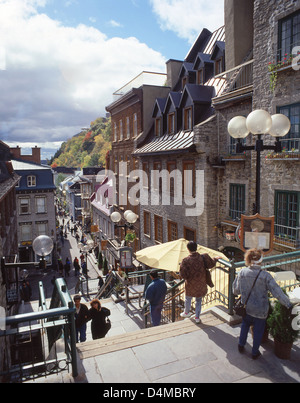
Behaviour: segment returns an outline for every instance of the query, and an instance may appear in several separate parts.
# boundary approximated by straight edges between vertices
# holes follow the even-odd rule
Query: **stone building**
[[[205,155],[206,151],[206,143],[202,149],[201,139],[195,130],[199,123],[211,121],[214,112],[211,106],[212,99],[223,90],[221,81],[214,78],[216,74],[222,73],[225,64],[224,27],[212,33],[204,28],[190,50],[184,61],[168,61],[167,66],[167,72],[173,66],[171,90],[165,98],[157,98],[152,109],[153,125],[146,135],[144,141],[138,144],[133,156],[140,158],[140,169],[144,171],[147,181],[143,185],[140,210],[141,226],[141,247],[145,247],[182,238],[194,240],[203,245],[207,244],[206,228],[209,210],[205,211],[205,195],[204,191],[207,162]]]
[[[293,68],[290,59],[294,48],[300,45],[300,1],[271,1],[225,0],[225,24],[226,44],[225,49],[226,71],[218,76],[226,83],[223,93],[211,100],[215,113],[211,120],[198,125],[195,129],[200,143],[198,147],[205,150],[204,161],[206,172],[205,211],[209,211],[204,229],[207,233],[206,244],[214,248],[222,247],[239,253],[238,230],[241,214],[252,215],[255,210],[256,182],[256,153],[250,150],[238,155],[235,150],[235,141],[229,136],[227,126],[230,120],[236,116],[248,116],[253,110],[264,109],[272,115],[278,113],[286,114],[291,119],[291,132],[281,140],[285,152],[279,153],[264,151],[262,155],[261,178],[261,207],[260,212],[262,216],[275,216],[275,247],[273,253],[298,249],[300,245],[299,219],[300,193],[299,179],[300,99],[299,87],[300,83],[299,69]],[[278,74],[275,89],[270,86],[271,76],[269,72],[270,64],[277,65]],[[249,135],[245,141],[245,145],[253,145],[256,139],[254,135]],[[274,144],[274,138],[266,134],[263,139],[266,145]]]
[[[144,141],[138,144],[133,156],[140,157],[140,168],[150,175],[157,170],[158,176],[153,175],[141,207],[141,225],[142,247],[183,237],[195,240],[203,245],[216,249],[220,248],[230,256],[239,259],[243,258],[239,240],[239,225],[242,214],[251,215],[256,211],[256,151],[236,152],[236,141],[228,134],[228,123],[235,116],[247,116],[255,109],[265,109],[271,114],[282,113],[291,119],[291,132],[281,140],[284,152],[279,154],[269,150],[262,153],[260,214],[264,216],[275,216],[275,241],[273,253],[288,252],[300,248],[300,172],[299,168],[300,110],[300,65],[293,67],[291,61],[297,58],[300,44],[300,1],[288,1],[225,0],[225,31],[226,43],[215,36],[208,53],[202,42],[207,30],[202,32],[186,59],[181,65],[168,97],[156,100],[152,111],[153,127]],[[185,213],[186,206],[173,203],[169,206],[162,206],[162,179],[158,174],[163,170],[170,172],[175,169],[184,177],[185,165],[190,171],[203,171],[204,181],[201,210],[195,217],[187,217]],[[197,118],[195,88],[214,88],[216,93],[210,93],[211,103],[207,113]],[[273,76],[269,71],[271,64],[276,65],[277,77],[276,85],[270,86]],[[252,134],[243,141],[245,146],[254,146],[256,138]],[[264,135],[264,145],[274,145],[274,138]],[[167,193],[174,194],[174,184],[171,180]],[[192,116],[190,135],[187,129]],[[154,194],[153,201],[152,206],[148,198]]]
[[[135,148],[135,144],[141,142],[153,123],[149,112],[152,108],[156,98],[166,96],[171,88],[164,85],[166,81],[166,75],[161,73],[143,72],[138,76],[115,93],[115,101],[106,107],[107,112],[111,114],[112,136],[112,148],[109,159],[109,169],[115,173],[115,194],[114,211],[120,212],[122,216],[126,210],[131,210],[139,216],[139,199],[130,196],[130,190],[134,184],[129,181],[129,174],[139,168],[138,163],[138,159],[132,154]],[[136,235],[136,238],[132,245],[135,252],[140,249],[140,221],[138,219],[133,228]],[[115,237],[120,243],[124,238],[124,230],[116,227]],[[126,181],[127,191],[123,192],[120,186],[120,180]],[[124,225],[126,221],[122,220],[119,225]],[[121,168],[122,162],[126,172]]]

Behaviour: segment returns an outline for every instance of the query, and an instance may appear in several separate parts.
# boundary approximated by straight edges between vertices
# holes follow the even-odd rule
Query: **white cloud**
[[[134,38],[115,38],[109,39],[97,29],[83,25],[68,27],[40,12],[40,8],[46,4],[46,0],[0,0],[0,30],[1,46],[5,51],[5,62],[0,62],[5,69],[0,70],[0,139],[7,142],[32,143],[59,142],[64,141],[80,131],[81,127],[89,125],[91,121],[105,113],[105,106],[111,102],[113,92],[144,70],[165,72],[165,61],[162,55]]]
[[[154,12],[157,14],[161,29],[174,31],[180,38],[187,39],[192,44],[203,29],[206,28],[212,31],[216,30],[224,24],[224,0],[213,0],[209,1],[205,0],[149,0]]]
[[[121,26],[123,25],[118,22],[114,20],[110,20],[108,24],[112,27],[114,28],[117,27],[123,27]]]

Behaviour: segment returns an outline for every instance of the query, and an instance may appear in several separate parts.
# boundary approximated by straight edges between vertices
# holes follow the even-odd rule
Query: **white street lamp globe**
[[[134,213],[132,212],[128,214],[127,215],[126,221],[131,224],[137,223],[136,222],[138,218],[138,216]]]
[[[84,245],[82,249],[83,251],[83,252],[87,253],[91,250],[90,249],[89,245]]]
[[[115,212],[113,213],[112,213],[110,217],[112,221],[112,222],[116,223],[120,222],[121,218],[122,218],[120,213],[116,212]]]
[[[289,132],[291,128],[291,123],[287,116],[286,116],[282,114],[276,114],[272,116],[272,126],[270,131],[269,132],[270,135],[274,137],[282,137],[286,136]]]
[[[80,251],[81,250],[82,250],[84,246],[85,245],[81,242],[80,241],[77,245]]]
[[[94,246],[94,241],[92,240],[88,240],[87,243],[87,245],[91,250]]]
[[[246,122],[246,118],[242,116],[237,116],[230,120],[230,121],[228,125],[228,131],[231,137],[238,139],[242,139],[247,137],[249,133],[249,130],[247,129]]]
[[[256,135],[263,134],[267,134],[270,132],[272,125],[272,120],[271,116],[267,111],[261,110],[257,110],[252,112],[251,112],[247,118],[246,123],[248,129],[252,134]]]
[[[124,217],[127,222],[127,215],[133,212],[130,210],[126,210],[124,213]]]
[[[36,255],[44,257],[50,255],[52,251],[54,246],[53,242],[51,238],[45,235],[42,235],[38,237],[33,241],[32,247]]]

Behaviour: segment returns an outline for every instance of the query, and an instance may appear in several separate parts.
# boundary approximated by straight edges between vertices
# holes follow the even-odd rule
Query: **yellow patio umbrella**
[[[188,241],[184,239],[180,239],[178,240],[169,242],[161,244],[146,248],[137,252],[136,254],[136,258],[139,262],[143,263],[152,268],[164,270],[174,272],[179,272],[181,261],[190,254],[187,248]],[[207,253],[211,258],[219,257],[225,260],[229,259],[223,254],[219,252],[199,245],[198,248],[198,252],[202,254]]]

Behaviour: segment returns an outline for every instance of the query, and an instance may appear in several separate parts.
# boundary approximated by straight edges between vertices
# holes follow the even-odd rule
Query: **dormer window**
[[[28,176],[27,179],[27,187],[36,187],[36,176]]]
[[[175,113],[170,113],[168,116],[168,134],[173,134],[175,131]]]
[[[204,83],[204,71],[205,70],[201,69],[197,71],[197,84],[199,85],[203,85]]]
[[[155,121],[155,136],[158,137],[160,136],[161,132],[161,119],[159,118],[158,117]]]
[[[223,71],[223,58],[221,58],[215,61],[215,75],[221,74]]]
[[[192,130],[192,108],[190,107],[185,109],[184,110],[184,130]]]

